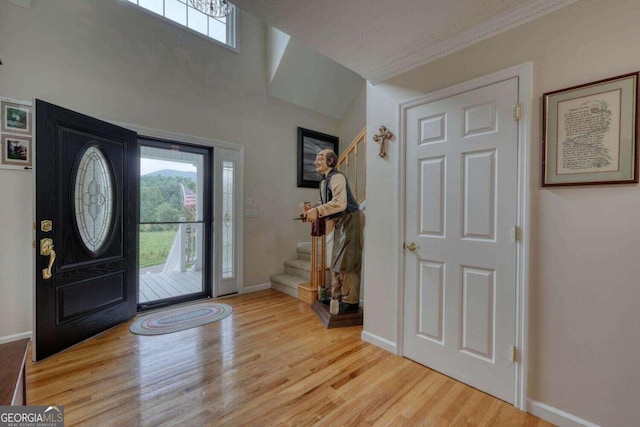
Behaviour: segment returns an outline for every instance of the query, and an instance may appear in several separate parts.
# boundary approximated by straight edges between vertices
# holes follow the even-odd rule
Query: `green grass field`
[[[152,232],[140,232],[139,263],[139,267],[140,269],[161,264],[165,262],[170,250],[177,231],[154,231]]]

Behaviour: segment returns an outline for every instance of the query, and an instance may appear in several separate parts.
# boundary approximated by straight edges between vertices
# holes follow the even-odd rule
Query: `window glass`
[[[109,163],[100,149],[95,146],[90,146],[81,156],[75,178],[75,193],[74,197],[76,225],[81,238],[87,250],[94,254],[98,254],[108,239],[112,231],[111,225],[114,207],[114,198],[111,174]]]
[[[222,246],[223,250],[222,257],[222,278],[230,278],[234,277],[234,228],[235,224],[234,213],[234,174],[235,166],[234,162],[225,160],[222,165],[223,207],[223,215]]]
[[[234,5],[231,14],[227,17],[217,18],[213,18],[194,8],[188,0],[120,0],[135,5],[145,10],[164,17],[172,22],[183,26],[200,35],[220,42],[232,48],[235,48],[235,21],[234,17],[237,12]]]
[[[169,19],[182,25],[186,26],[186,17],[187,5],[177,0],[165,0],[165,9],[164,16]]]
[[[163,9],[164,11],[164,7],[163,0],[139,0],[139,5],[144,8],[149,10],[160,15],[164,14]],[[135,0],[129,0],[135,3],[136,3]]]
[[[140,139],[140,207],[138,263],[139,267],[139,287],[138,302],[143,306],[153,305],[155,301],[184,298],[190,295],[198,295],[206,291],[207,250],[210,240],[205,233],[205,211],[210,204],[205,182],[209,180],[209,153],[206,148],[186,146],[176,142],[164,142]]]
[[[188,8],[188,27],[195,31],[207,36],[207,16],[203,13],[192,8]],[[221,39],[215,38],[219,40]]]
[[[225,22],[221,20],[209,17],[208,19],[209,23],[209,37],[213,38],[217,40],[222,40],[226,42],[226,32],[227,30]]]

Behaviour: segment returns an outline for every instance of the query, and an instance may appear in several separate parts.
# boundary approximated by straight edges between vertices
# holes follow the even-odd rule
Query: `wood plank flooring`
[[[232,315],[218,322],[176,333],[156,336],[140,336],[129,333],[130,321],[39,363],[27,362],[28,404],[33,405],[64,405],[66,426],[278,426],[282,425],[363,426],[523,426],[530,427],[551,425],[508,404],[411,361],[394,355],[360,340],[361,326],[333,329],[325,329],[308,305],[277,291],[268,290],[220,300],[234,308]]]

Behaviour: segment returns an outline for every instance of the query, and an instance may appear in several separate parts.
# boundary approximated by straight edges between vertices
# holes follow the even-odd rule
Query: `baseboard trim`
[[[271,283],[269,282],[267,283],[266,283],[243,287],[242,292],[242,294],[245,294],[264,290],[269,289],[271,289]]]
[[[4,336],[0,337],[0,344],[2,344],[15,341],[26,338],[31,338],[32,336],[32,331],[28,331],[22,333]]]
[[[397,347],[395,343],[391,341],[385,339],[374,334],[372,334],[364,330],[361,334],[361,339],[364,341],[384,349],[394,354],[398,354],[397,351]]]
[[[528,398],[527,403],[527,412],[531,413],[531,414],[557,425],[560,427],[601,427],[596,424],[590,422],[551,406]]]

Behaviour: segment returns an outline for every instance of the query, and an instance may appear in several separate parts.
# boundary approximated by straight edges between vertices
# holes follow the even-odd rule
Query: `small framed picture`
[[[2,155],[0,161],[0,165],[5,166],[13,166],[32,167],[32,141],[31,137],[15,135],[3,135],[1,139],[2,145],[1,149]]]
[[[3,133],[21,134],[28,135],[32,135],[32,118],[31,107],[7,101],[0,102],[2,123],[1,124],[1,129]]]

